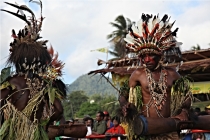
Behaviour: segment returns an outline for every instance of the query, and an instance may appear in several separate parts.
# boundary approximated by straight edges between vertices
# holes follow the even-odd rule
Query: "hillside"
[[[84,92],[88,95],[96,94],[95,93],[103,95],[106,94],[110,95],[112,94],[116,95],[118,94],[116,90],[106,81],[106,79],[98,75],[93,75],[95,76],[89,75],[83,75],[81,76],[75,80],[72,84],[68,85],[68,88],[69,92],[74,91],[81,90],[86,91]]]

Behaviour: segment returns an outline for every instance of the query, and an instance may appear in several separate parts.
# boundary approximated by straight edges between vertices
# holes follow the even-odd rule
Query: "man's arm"
[[[46,129],[47,129],[49,125],[53,123],[55,121],[56,121],[60,120],[63,116],[63,107],[60,100],[56,98],[55,99],[53,104],[54,110],[54,112],[52,116],[51,116],[49,121],[46,127]]]
[[[12,90],[12,88],[11,90],[8,86],[8,88],[5,88],[1,89],[0,96],[0,108],[4,106],[5,104],[6,99],[9,95],[10,93],[11,95]],[[2,110],[0,110],[0,115],[1,113],[0,118],[0,128],[3,123],[4,121],[3,115],[4,117]]]

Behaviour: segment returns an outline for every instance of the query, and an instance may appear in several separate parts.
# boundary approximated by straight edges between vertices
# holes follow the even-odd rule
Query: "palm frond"
[[[120,25],[116,23],[110,22],[110,24],[114,27],[115,27],[120,30],[123,30],[125,28]]]
[[[117,23],[122,24],[120,25],[124,28],[128,27],[127,26],[126,20],[123,15],[119,15],[115,20]]]

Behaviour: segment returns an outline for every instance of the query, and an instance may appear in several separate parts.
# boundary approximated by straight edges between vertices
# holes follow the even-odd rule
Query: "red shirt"
[[[117,134],[125,134],[125,131],[123,127],[119,125],[116,127],[115,126],[106,131],[106,133]],[[112,137],[111,140],[117,140],[117,137]]]

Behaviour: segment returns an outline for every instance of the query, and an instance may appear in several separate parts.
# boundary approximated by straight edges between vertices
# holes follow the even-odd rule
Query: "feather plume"
[[[9,13],[21,19],[27,23],[28,25],[32,24],[27,20],[25,15],[23,16],[16,13],[12,12],[2,9],[0,10],[3,11],[4,11]]]
[[[171,29],[175,22],[175,20],[173,23],[169,23],[170,19],[167,14],[164,15],[160,21],[159,16],[160,15],[154,15],[145,14],[143,13],[140,20],[137,23],[137,27],[133,24],[130,29],[129,32],[124,39],[127,42],[126,47],[130,52],[138,53],[138,55],[150,52],[148,53],[153,53],[161,55],[163,51],[168,49],[171,48],[177,47],[181,45],[181,43],[176,41],[176,34],[178,30],[178,28],[176,28],[172,33]],[[173,56],[176,55],[180,61],[181,56],[176,54],[176,52],[172,50],[166,52],[173,54],[169,56]],[[173,58],[168,58],[167,57],[166,62],[173,63],[175,59]]]
[[[19,6],[11,3],[5,2],[5,3],[18,9],[24,10],[29,12],[30,13],[34,16],[35,16],[33,12],[25,5],[23,5]]]
[[[131,28],[133,32],[135,35],[136,36],[140,37],[140,35],[139,31],[134,24],[133,24]]]

